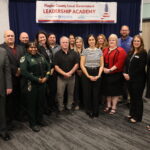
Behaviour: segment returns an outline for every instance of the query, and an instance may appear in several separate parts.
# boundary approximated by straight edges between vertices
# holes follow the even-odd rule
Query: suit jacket
[[[2,48],[0,48],[0,95],[5,96],[6,90],[6,89],[11,88],[12,88],[11,75],[10,67],[9,65],[9,61],[6,51]]]
[[[8,47],[6,43],[4,43],[0,45],[0,47],[4,48],[7,52],[8,58],[9,58],[10,66],[12,77],[15,77],[17,69],[19,68],[20,60],[20,59],[23,55],[24,54],[23,51],[22,47],[17,45],[16,48],[16,56],[13,55],[11,48]]]
[[[144,82],[146,79],[146,74],[145,69],[147,61],[147,55],[146,51],[144,51],[138,54],[132,55],[134,54],[128,54],[125,65],[125,73],[129,74],[130,78],[130,81],[140,82]]]

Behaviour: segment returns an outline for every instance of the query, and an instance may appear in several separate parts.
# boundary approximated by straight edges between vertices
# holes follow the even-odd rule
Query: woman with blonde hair
[[[108,48],[105,48],[103,52],[104,58],[104,70],[103,83],[103,87],[102,87],[104,91],[103,91],[104,96],[106,96],[106,106],[104,110],[105,112],[109,112],[109,114],[115,114],[118,101],[120,95],[122,95],[123,91],[123,77],[122,72],[123,74],[124,63],[127,55],[124,49],[120,47],[116,46],[118,45],[118,39],[117,35],[113,34],[111,34],[108,39]]]
[[[75,80],[75,84],[74,97],[74,108],[75,110],[79,110],[79,106],[83,106],[82,97],[82,91],[81,93],[82,89],[81,90],[82,86],[81,79],[82,75],[82,71],[80,67],[79,67],[76,72]],[[74,49],[80,56],[84,48],[84,42],[82,37],[78,36],[75,38],[75,44]]]
[[[96,47],[101,49],[103,51],[104,48],[108,47],[108,42],[105,35],[103,34],[99,34],[97,37],[97,42]]]

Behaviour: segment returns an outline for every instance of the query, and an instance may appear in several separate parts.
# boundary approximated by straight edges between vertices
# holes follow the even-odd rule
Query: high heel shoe
[[[111,107],[105,107],[103,111],[107,113],[108,112],[110,111]]]

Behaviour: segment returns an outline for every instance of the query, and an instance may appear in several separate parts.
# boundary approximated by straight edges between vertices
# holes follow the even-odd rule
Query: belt
[[[86,69],[95,70],[99,69],[99,67],[86,67]]]

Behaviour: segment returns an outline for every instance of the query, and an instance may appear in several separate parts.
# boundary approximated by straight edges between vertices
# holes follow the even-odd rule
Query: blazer
[[[11,72],[12,76],[15,76],[16,74],[16,72],[19,67],[20,62],[20,58],[22,57],[24,53],[22,47],[18,45],[16,45],[16,56],[13,55],[11,48],[8,47],[6,43],[4,43],[0,45],[0,47],[4,48],[7,52],[8,57],[9,59]]]
[[[6,51],[2,48],[0,48],[0,96],[5,96],[6,90],[6,89],[11,88],[12,88],[11,74],[10,69],[9,61]]]
[[[146,73],[145,69],[147,62],[147,53],[148,52],[144,51],[138,54],[132,55],[134,54],[128,54],[125,64],[125,73],[129,74],[130,78],[130,81],[145,81],[146,79]]]

